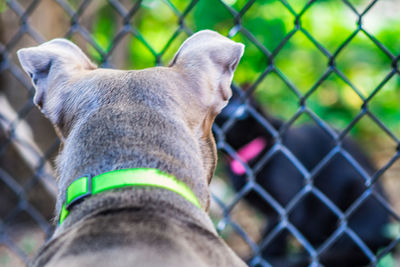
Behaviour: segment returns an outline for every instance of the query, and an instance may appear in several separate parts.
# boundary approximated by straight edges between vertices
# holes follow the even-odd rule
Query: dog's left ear
[[[17,51],[17,54],[22,67],[31,78],[34,86],[36,90],[34,99],[34,103],[42,109],[44,104],[43,101],[46,97],[51,89],[50,88],[53,83],[61,80],[72,73],[87,69],[95,69],[96,67],[76,45],[65,39],[54,39],[36,47],[24,48]]]
[[[212,109],[211,111],[217,115],[227,103],[232,94],[230,87],[234,72],[244,52],[244,45],[233,41],[223,36],[216,32],[209,30],[203,30],[193,35],[184,42],[176,54],[170,66],[176,68],[186,76],[192,83],[196,89],[196,99],[200,100],[204,105]]]
[[[72,95],[74,88],[68,85],[74,75],[79,75],[83,72],[96,69],[96,67],[81,50],[73,43],[65,39],[55,39],[38,46],[20,49],[17,54],[22,67],[31,78],[35,89],[35,93],[33,101],[50,120],[59,132],[61,136],[67,115],[64,111],[71,109],[66,108],[68,95]]]

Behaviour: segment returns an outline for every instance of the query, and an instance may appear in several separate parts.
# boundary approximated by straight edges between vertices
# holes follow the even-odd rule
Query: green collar
[[[163,172],[157,169],[147,168],[135,168],[131,169],[124,169],[111,171],[95,176],[91,178],[86,176],[77,179],[70,184],[66,192],[66,199],[63,204],[60,215],[59,221],[59,225],[65,220],[69,213],[70,208],[80,200],[86,197],[97,194],[104,191],[120,188],[129,187],[154,187],[166,189],[174,192],[180,195],[197,207],[201,208],[200,204],[196,196],[188,186],[171,175]]]

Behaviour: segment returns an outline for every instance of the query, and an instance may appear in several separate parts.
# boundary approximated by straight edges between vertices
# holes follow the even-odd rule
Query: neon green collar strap
[[[157,169],[147,168],[134,168],[132,169],[124,169],[107,172],[93,177],[81,177],[71,183],[67,189],[66,194],[66,199],[63,204],[62,209],[60,214],[59,225],[65,220],[69,213],[70,208],[80,200],[86,197],[97,194],[104,191],[120,188],[129,187],[154,187],[166,189],[174,192],[180,195],[197,207],[200,208],[200,204],[196,196],[188,186],[171,175],[163,172]]]

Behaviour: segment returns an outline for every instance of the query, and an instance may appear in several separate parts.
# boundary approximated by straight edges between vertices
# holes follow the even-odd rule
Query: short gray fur
[[[184,42],[169,67],[159,67],[142,70],[126,71],[97,68],[76,45],[64,39],[56,39],[38,46],[19,50],[18,56],[23,68],[31,77],[36,90],[34,102],[54,125],[63,144],[57,162],[59,195],[55,214],[59,213],[67,186],[75,179],[84,175],[94,175],[118,169],[141,167],[157,168],[174,176],[188,185],[199,199],[202,209],[197,208],[179,195],[163,189],[145,188],[114,190],[90,197],[74,207],[67,218],[32,261],[31,266],[246,266],[217,234],[207,214],[210,200],[208,185],[213,175],[217,160],[215,142],[211,132],[211,126],[215,117],[227,103],[232,93],[230,87],[234,71],[243,53],[244,47],[215,32],[207,30],[196,33]]]

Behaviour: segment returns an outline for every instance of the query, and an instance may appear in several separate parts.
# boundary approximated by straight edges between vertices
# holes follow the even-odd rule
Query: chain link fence
[[[234,97],[213,128],[220,154],[220,164],[211,187],[213,195],[211,214],[218,230],[236,252],[252,266],[305,266],[309,265],[342,266],[370,265],[395,266],[398,257],[396,250],[399,240],[400,185],[399,181],[400,129],[393,121],[400,121],[400,82],[398,64],[400,57],[400,43],[374,35],[374,25],[395,23],[389,13],[400,11],[397,1],[372,1],[312,1],[200,0],[196,1],[150,0],[137,1],[43,0],[8,0],[0,3],[0,266],[23,266],[53,231],[52,215],[56,193],[54,159],[60,143],[51,127],[32,104],[33,88],[17,62],[15,53],[19,48],[36,45],[52,38],[63,37],[71,39],[103,67],[136,68],[166,65],[183,40],[199,29],[211,28],[246,44],[246,51],[237,71],[233,85]],[[334,100],[337,88],[346,88],[345,99],[353,99],[351,117],[338,122],[328,114],[341,108]],[[361,87],[350,69],[359,68],[358,59],[363,61],[362,69],[379,69],[379,74],[361,71]],[[363,43],[368,43],[368,54],[353,58],[346,50],[362,48]],[[361,59],[378,52],[386,67],[380,68],[377,63]],[[390,99],[378,106],[378,113],[371,107],[381,94]],[[344,22],[351,26],[335,32],[329,27]],[[327,10],[332,10],[335,24],[327,23]],[[363,149],[350,140],[354,128],[359,142]],[[367,150],[372,157],[373,165],[361,150]],[[373,128],[366,136],[362,124]],[[341,62],[348,54],[350,63],[344,66]],[[363,90],[365,80],[371,84],[369,90]],[[391,94],[382,94],[389,83]],[[322,37],[316,35],[318,26],[322,27]],[[307,66],[308,57],[318,57]],[[394,40],[398,40],[398,31],[393,30]],[[304,47],[314,50],[309,54],[305,53]],[[317,20],[310,19],[311,14],[317,14]],[[394,106],[393,110],[384,109],[389,105]],[[324,42],[329,37],[334,41]],[[308,81],[300,80],[305,75]]]

